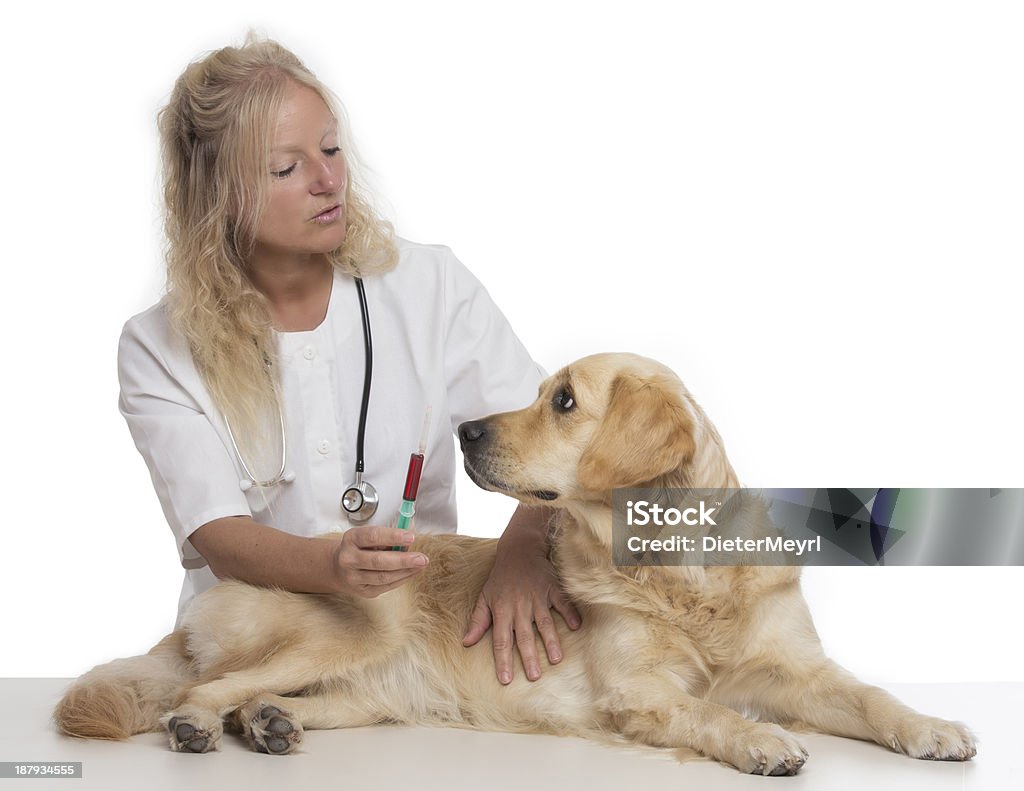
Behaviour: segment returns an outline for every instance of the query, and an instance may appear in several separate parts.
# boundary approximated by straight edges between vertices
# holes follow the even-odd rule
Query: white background
[[[115,347],[123,320],[157,300],[162,284],[155,115],[185,63],[205,50],[239,42],[253,25],[295,50],[344,100],[386,214],[407,239],[448,244],[484,282],[537,360],[551,371],[585,353],[625,349],[658,358],[678,371],[719,427],[741,480],[753,486],[1024,487],[1020,299],[1024,204],[1024,14],[1017,3],[884,2],[598,3],[249,2],[10,4],[2,14],[3,121],[0,125],[4,356],[2,486],[3,543],[1,676],[72,676],[107,658],[143,652],[172,625],[182,572],[146,471],[116,408]],[[826,649],[866,679],[885,681],[1024,680],[1019,622],[1024,576],[1020,568],[810,569],[804,584]],[[512,509],[509,501],[478,491],[462,477],[459,503],[464,532],[495,535]]]

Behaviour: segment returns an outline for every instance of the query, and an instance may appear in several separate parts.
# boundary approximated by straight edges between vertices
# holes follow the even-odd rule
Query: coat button
[[[330,449],[330,442],[326,440],[322,440],[317,443],[317,449],[319,453],[325,455],[329,453]]]
[[[306,360],[312,360],[316,355],[316,349],[312,346],[306,346],[303,351],[303,355]]]

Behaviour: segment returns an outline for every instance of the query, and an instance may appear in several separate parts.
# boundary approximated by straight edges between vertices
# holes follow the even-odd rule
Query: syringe
[[[418,449],[418,452],[411,454],[397,525],[398,529],[408,529],[415,512],[415,502],[423,466],[430,425],[431,407],[427,406]],[[405,551],[407,547],[392,547],[396,550]]]

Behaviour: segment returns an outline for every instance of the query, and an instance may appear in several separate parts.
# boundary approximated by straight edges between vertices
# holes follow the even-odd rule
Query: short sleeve
[[[118,349],[118,369],[120,385],[119,407],[126,420],[136,446],[146,463],[166,519],[174,535],[182,565],[186,568],[199,568],[207,564],[187,539],[202,524],[221,517],[252,515],[247,502],[239,486],[239,476],[228,450],[200,402],[199,387],[205,393],[183,339],[173,335],[166,320],[153,321],[153,311],[160,310],[159,306],[148,313],[128,321],[123,330]]]
[[[481,283],[450,251],[446,249],[445,272],[445,370],[453,432],[463,422],[495,413],[523,408],[535,400],[540,382],[546,377],[546,373],[531,357],[504,316]]]

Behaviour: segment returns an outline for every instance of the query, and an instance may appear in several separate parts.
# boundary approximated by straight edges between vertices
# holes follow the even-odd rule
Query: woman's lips
[[[327,208],[319,214],[313,217],[311,221],[322,224],[328,224],[337,220],[341,214],[341,204],[337,204],[332,207]]]

